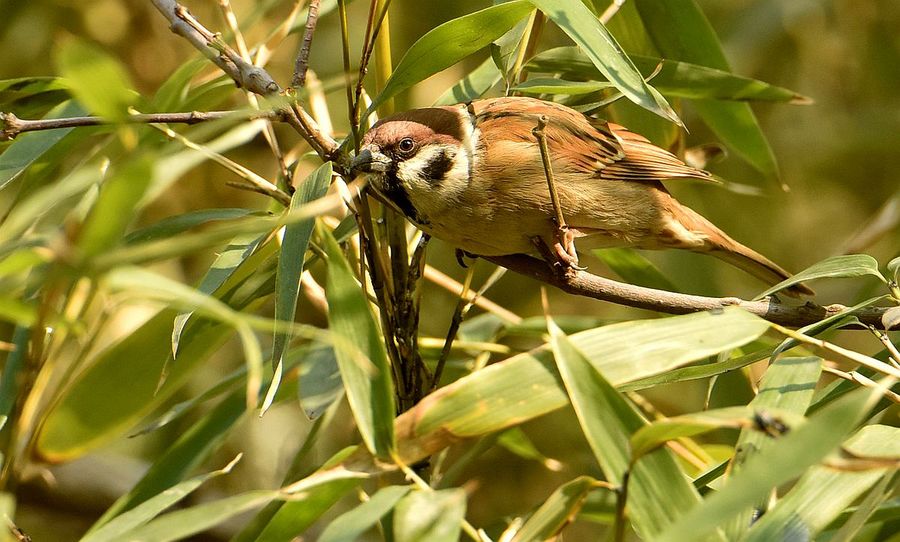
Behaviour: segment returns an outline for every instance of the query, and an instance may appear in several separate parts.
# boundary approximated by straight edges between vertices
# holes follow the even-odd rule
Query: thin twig
[[[319,0],[310,0],[308,8],[308,14],[302,44],[299,52],[295,61],[294,71],[291,81],[291,88],[297,88],[304,87],[306,83],[306,77],[311,46],[318,19],[319,9]]]
[[[580,270],[573,270],[565,276],[555,272],[543,261],[524,255],[483,257],[489,261],[516,272],[554,286],[569,293],[638,308],[672,314],[685,314],[694,312],[716,310],[731,306],[736,306],[776,324],[792,327],[800,327],[817,322],[846,310],[846,306],[838,304],[822,306],[811,303],[799,306],[786,305],[772,298],[759,301],[748,301],[735,297],[718,298],[676,293],[627,284],[602,277]],[[884,325],[881,319],[889,307],[869,307],[854,314],[863,324],[882,329]]]
[[[430,386],[430,390],[436,389],[439,384],[445,364],[451,350],[451,347],[458,332],[464,316],[464,310],[467,305],[467,294],[470,289],[472,280],[474,276],[474,264],[468,270],[460,292],[459,297],[445,340],[443,347],[436,365]]]
[[[548,146],[544,130],[548,124],[549,118],[545,115],[540,115],[537,126],[532,131],[533,135],[537,138],[541,155],[542,162],[550,194],[551,201],[555,214],[555,220],[558,228],[564,231],[567,226],[562,212],[551,163]]]
[[[0,121],[5,126],[0,132],[0,140],[11,140],[23,133],[34,131],[68,128],[121,124],[134,124],[157,123],[186,124],[190,125],[227,118],[246,119],[259,119],[282,120],[282,114],[274,111],[248,111],[212,111],[204,112],[198,111],[171,113],[131,114],[127,115],[123,118],[114,120],[96,116],[86,116],[33,120],[21,119],[12,113],[0,112]]]
[[[846,372],[823,364],[822,369],[823,371],[848,381],[873,389],[880,389],[881,387],[878,383],[855,371]],[[900,395],[889,389],[883,391],[885,397],[896,403],[900,404]]]
[[[871,330],[885,347],[889,353],[888,360],[896,367],[900,370],[900,352],[887,335],[888,334],[883,333],[877,329],[870,327]]]
[[[186,39],[198,50],[223,70],[238,86],[256,94],[269,96],[278,94],[283,91],[267,71],[244,60],[213,33],[206,29],[182,6],[174,0],[151,0],[160,13],[169,21],[171,30]],[[332,139],[321,132],[313,120],[295,100],[288,106],[284,106],[280,110],[286,120],[310,145],[324,160],[336,161],[335,168],[338,173],[344,173],[347,165],[341,162],[337,143]]]
[[[612,2],[600,16],[599,21],[604,25],[608,24],[611,19],[620,9],[624,4],[626,0],[613,0]]]

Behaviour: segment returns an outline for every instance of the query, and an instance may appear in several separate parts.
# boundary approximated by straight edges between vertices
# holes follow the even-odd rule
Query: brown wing
[[[530,143],[536,141],[532,133],[541,115],[546,115],[551,119],[545,130],[550,153],[554,162],[564,161],[568,169],[602,179],[637,181],[654,181],[685,178],[713,181],[713,177],[707,172],[689,166],[667,151],[654,145],[645,138],[619,125],[588,117],[560,104],[522,97],[508,97],[473,101],[476,124],[490,124],[497,119],[502,119],[504,130],[490,129],[492,136],[519,140]]]

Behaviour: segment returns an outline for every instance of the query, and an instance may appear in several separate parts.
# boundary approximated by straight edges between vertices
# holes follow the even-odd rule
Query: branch
[[[718,298],[676,293],[637,286],[619,282],[594,275],[583,271],[571,269],[564,274],[551,270],[547,263],[531,257],[522,255],[482,257],[487,260],[521,274],[555,286],[569,293],[638,308],[673,314],[680,314],[719,309],[730,306],[737,306],[771,322],[790,327],[800,327],[811,324],[844,311],[848,307],[837,304],[822,306],[809,302],[801,306],[785,305],[773,299],[758,301],[749,301],[734,297]],[[865,325],[884,330],[883,316],[890,307],[868,307],[854,314]]]
[[[306,77],[308,69],[308,63],[312,40],[317,23],[319,11],[319,0],[310,0],[308,8],[308,12],[304,35],[302,42],[301,48],[295,61],[294,71],[291,82],[291,88],[297,88],[304,87],[306,83]]]
[[[171,31],[183,37],[233,79],[238,87],[263,96],[273,96],[283,94],[282,89],[265,69],[251,64],[243,59],[220,38],[218,34],[211,32],[192,16],[186,8],[173,0],[151,0],[154,5],[169,22]],[[292,100],[292,104],[278,108],[286,121],[297,131],[324,160],[336,162],[335,167],[339,173],[345,173],[347,169],[342,161],[337,143],[319,130],[315,122],[296,101]]]
[[[33,120],[21,119],[12,113],[0,112],[0,121],[3,125],[0,135],[0,140],[11,140],[23,133],[34,131],[67,128],[120,124],[124,123],[137,124],[193,124],[232,117],[233,118],[283,120],[283,114],[275,111],[211,111],[205,112],[194,111],[190,112],[138,114],[129,114],[123,119],[113,121],[104,117],[88,116]]]

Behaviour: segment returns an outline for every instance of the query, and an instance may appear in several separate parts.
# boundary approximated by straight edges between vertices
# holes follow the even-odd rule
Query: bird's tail
[[[677,221],[690,232],[694,232],[706,239],[701,243],[696,243],[682,247],[698,252],[706,253],[737,267],[770,285],[776,284],[792,276],[789,272],[759,253],[733,239],[705,218],[691,209],[677,203],[670,210]],[[796,297],[803,295],[813,295],[815,291],[802,284],[798,284],[783,290],[786,294]]]

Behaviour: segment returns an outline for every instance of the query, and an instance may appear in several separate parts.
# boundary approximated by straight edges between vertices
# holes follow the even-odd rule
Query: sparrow
[[[682,249],[715,256],[772,285],[790,277],[790,273],[757,252],[737,242],[698,213],[677,201],[661,182],[688,179],[714,181],[711,173],[688,165],[669,152],[620,125],[587,116],[560,104],[527,97],[504,97],[477,100],[461,105],[415,109],[381,119],[366,133],[350,169],[366,174],[377,196],[405,216],[423,231],[473,255],[492,256],[526,253],[573,264],[575,239],[581,248],[633,247],[643,249]],[[538,140],[533,131],[542,117],[546,123],[544,134],[565,228],[563,238],[552,203]],[[809,288],[797,284],[788,294],[812,294]]]

